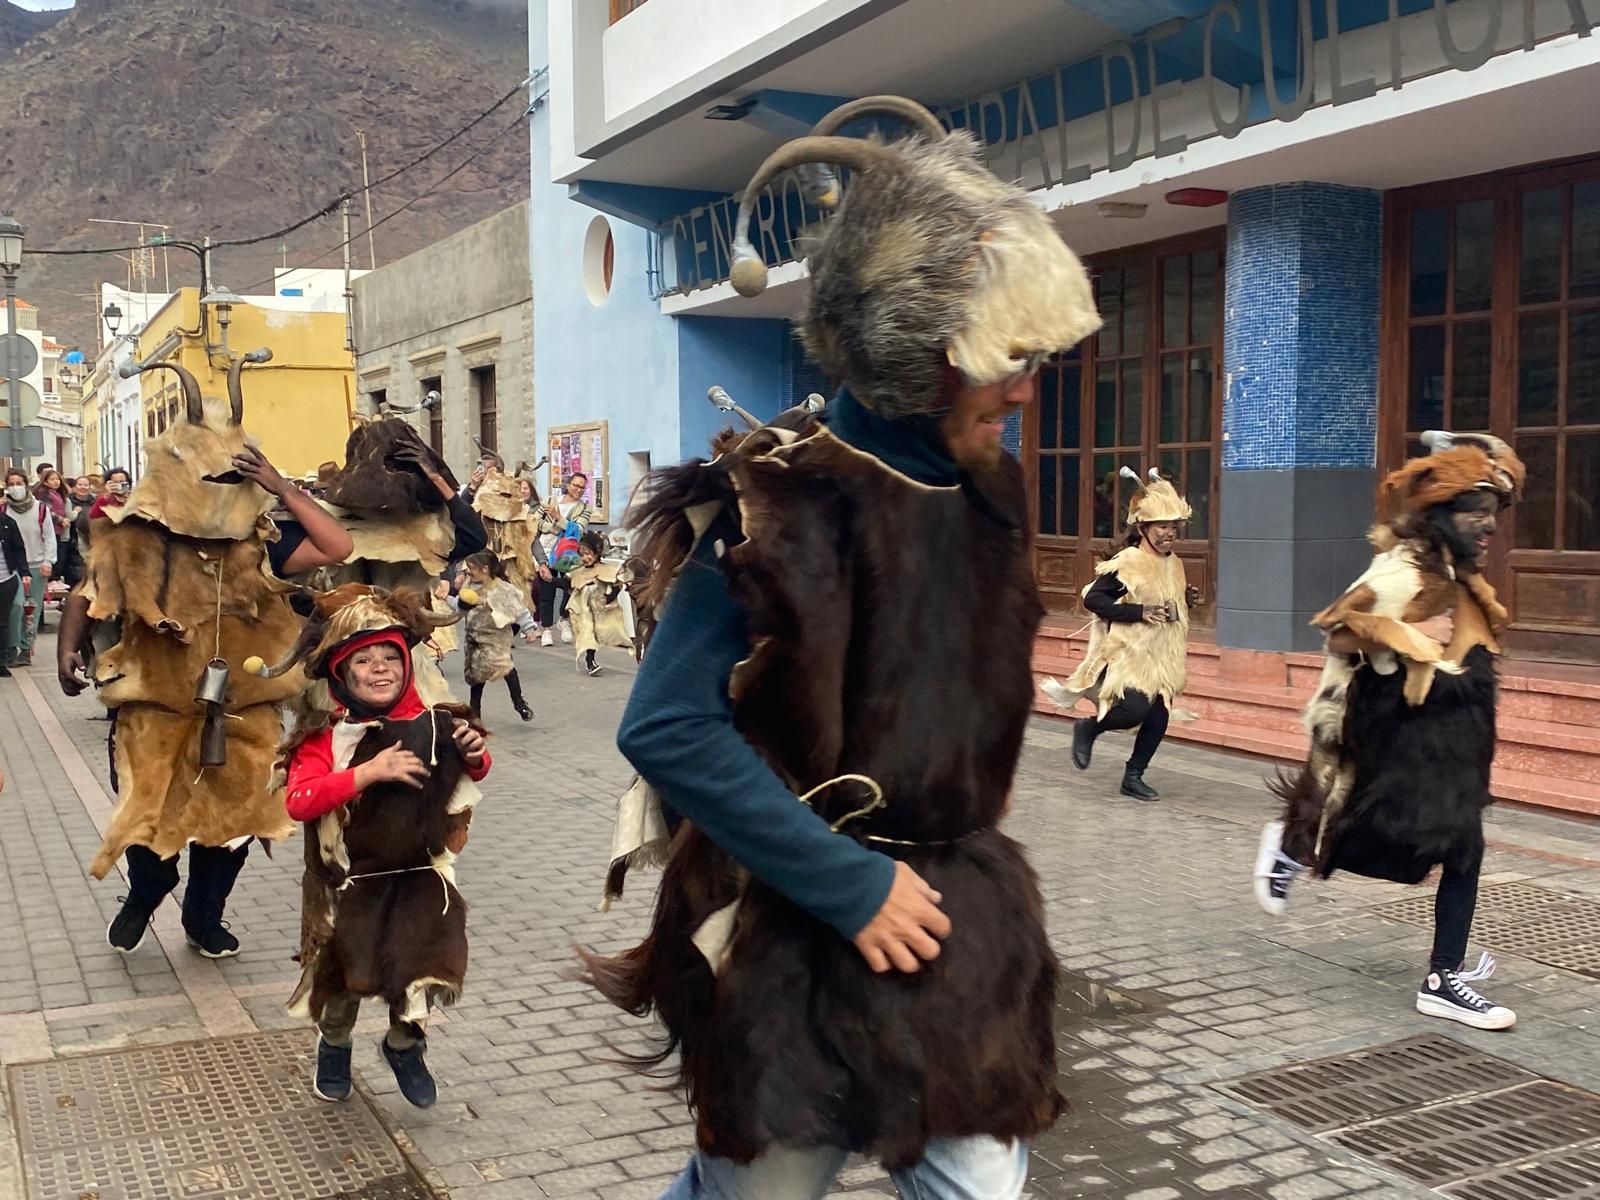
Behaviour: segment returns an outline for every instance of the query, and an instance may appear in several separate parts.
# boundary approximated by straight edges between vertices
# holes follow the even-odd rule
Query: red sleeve
[[[296,821],[312,821],[346,804],[357,796],[353,770],[333,771],[331,730],[324,730],[310,737],[295,750],[288,768],[286,807],[289,816]]]
[[[475,782],[481,781],[488,773],[491,766],[491,756],[486,748],[477,769],[467,764],[466,769],[467,776]]]

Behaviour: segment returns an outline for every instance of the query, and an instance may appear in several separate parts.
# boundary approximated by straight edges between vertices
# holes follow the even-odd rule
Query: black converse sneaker
[[[186,928],[185,933],[187,943],[205,958],[218,959],[237,955],[240,949],[239,940],[230,932],[226,922],[220,922],[212,927],[198,931]]]
[[[1503,1030],[1512,1028],[1517,1020],[1514,1011],[1494,1004],[1471,987],[1469,982],[1488,978],[1494,971],[1494,960],[1484,953],[1475,968],[1470,972],[1430,971],[1417,995],[1416,1008],[1422,1014],[1456,1021],[1477,1029],[1490,1030]]]
[[[109,924],[107,930],[107,942],[110,947],[124,953],[132,953],[142,942],[153,919],[153,910],[145,907],[129,896],[119,897],[122,902],[122,908]]]
[[[1295,877],[1305,869],[1300,863],[1281,852],[1284,824],[1281,820],[1270,822],[1264,827],[1259,841],[1253,881],[1255,897],[1263,910],[1272,915],[1282,915],[1286,908],[1288,891]]]

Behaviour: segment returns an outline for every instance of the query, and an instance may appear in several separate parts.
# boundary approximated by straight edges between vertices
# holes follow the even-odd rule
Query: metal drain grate
[[[77,1197],[124,1200],[429,1200],[433,1198],[359,1092],[343,1105],[322,1104],[310,1093],[311,1039],[307,1031],[296,1030],[16,1065],[8,1069],[12,1108],[21,1140],[29,1196],[37,1200]]]
[[[1218,1090],[1309,1130],[1318,1133],[1413,1109],[1444,1097],[1532,1082],[1538,1077],[1517,1066],[1447,1038],[1427,1035],[1344,1055],[1270,1070],[1219,1086]]]
[[[1215,1086],[1223,1093],[1317,1133],[1323,1139],[1459,1200],[1600,1200],[1600,1095],[1547,1079],[1446,1037],[1428,1035],[1311,1062],[1286,1066]]]
[[[1517,954],[1548,965],[1600,978],[1600,902],[1515,882],[1482,887],[1474,920],[1474,938],[1492,949]],[[1417,925],[1432,926],[1434,898],[1430,893],[1370,908],[1375,915]]]

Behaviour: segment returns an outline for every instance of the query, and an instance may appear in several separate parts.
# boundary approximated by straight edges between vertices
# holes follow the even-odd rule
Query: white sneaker
[[[554,645],[554,639],[550,628],[547,627],[542,630],[540,640],[541,646],[550,647]]]
[[[573,636],[570,621],[563,619],[560,623],[559,627],[560,639],[565,644],[570,644],[573,640]]]
[[[1288,891],[1295,877],[1305,869],[1302,864],[1283,854],[1281,847],[1285,823],[1279,820],[1268,823],[1262,830],[1254,868],[1253,889],[1259,906],[1270,915],[1281,915],[1286,911]]]
[[[1481,1030],[1505,1030],[1514,1027],[1517,1018],[1513,1010],[1494,1004],[1464,981],[1486,978],[1493,973],[1494,961],[1484,954],[1475,970],[1468,972],[1430,971],[1417,995],[1416,1006],[1418,1013],[1455,1021]]]

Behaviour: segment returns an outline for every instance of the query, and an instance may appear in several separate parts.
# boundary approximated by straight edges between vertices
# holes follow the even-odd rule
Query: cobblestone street
[[[1428,955],[1425,908],[1375,909],[1432,893],[1346,879],[1297,886],[1288,918],[1272,922],[1254,906],[1248,882],[1257,831],[1271,808],[1259,762],[1168,744],[1148,775],[1167,799],[1145,806],[1115,795],[1126,742],[1105,739],[1089,773],[1071,769],[1067,726],[1041,720],[1031,729],[1007,829],[1030,849],[1047,900],[1051,934],[1063,964],[1060,1062],[1072,1112],[1035,1147],[1033,1196],[1169,1200],[1206,1195],[1277,1200],[1435,1195],[1357,1139],[1293,1121],[1216,1086],[1287,1064],[1433,1034],[1578,1089],[1600,1090],[1600,932],[1583,900],[1600,900],[1600,829],[1532,812],[1493,809],[1480,920],[1468,961],[1487,948],[1501,964],[1485,991],[1520,1015],[1515,1032],[1483,1034],[1416,1015],[1412,999]],[[518,648],[534,722],[518,723],[503,689],[490,687],[486,704],[496,761],[458,875],[471,909],[472,963],[465,1000],[432,1025],[428,1055],[442,1094],[432,1111],[407,1107],[374,1047],[385,1020],[373,1005],[361,1024],[355,1065],[389,1126],[432,1185],[458,1200],[641,1200],[657,1196],[683,1161],[690,1141],[680,1099],[616,1064],[617,1051],[644,1046],[651,1027],[612,1011],[571,978],[573,943],[621,948],[641,935],[654,880],[642,875],[611,913],[597,911],[615,800],[631,776],[611,741],[634,671],[626,657],[609,651],[597,680],[576,675],[567,650]],[[8,1064],[295,1027],[282,1006],[297,975],[300,843],[251,854],[228,911],[243,952],[216,965],[185,949],[174,904],[164,905],[153,937],[129,957],[108,949],[103,935],[124,886],[116,876],[98,884],[84,874],[107,812],[103,720],[93,698],[63,699],[50,672],[39,666],[0,682],[0,756],[8,782],[0,801],[0,1057]],[[1571,935],[1539,945],[1517,938],[1514,905],[1537,905],[1571,897]],[[0,1159],[0,1197],[26,1195],[21,1154],[9,1134]],[[876,1165],[854,1165],[839,1196],[894,1194]],[[1493,1199],[1569,1194],[1484,1188],[1449,1193]],[[1476,1066],[1432,1099],[1472,1089]],[[37,662],[53,662],[53,638],[44,638]]]

